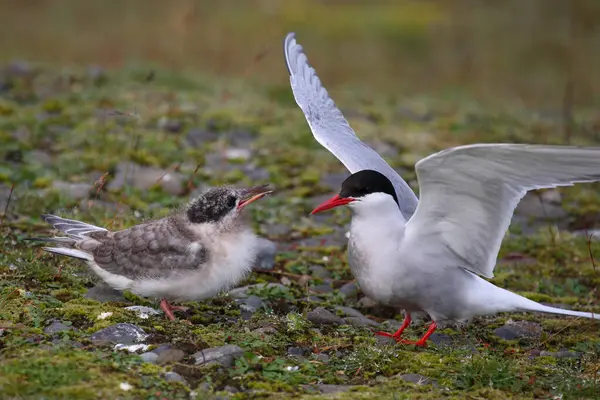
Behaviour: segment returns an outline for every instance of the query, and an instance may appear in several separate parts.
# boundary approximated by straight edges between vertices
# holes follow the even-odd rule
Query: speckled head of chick
[[[261,185],[248,188],[219,187],[210,189],[188,203],[186,214],[190,222],[196,224],[219,224],[224,230],[232,226],[238,219],[242,211],[246,206],[268,194],[273,193],[273,189],[268,185]]]

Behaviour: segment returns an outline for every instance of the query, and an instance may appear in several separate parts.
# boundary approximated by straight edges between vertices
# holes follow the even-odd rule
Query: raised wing
[[[98,227],[90,224],[75,220],[68,219],[49,214],[43,214],[42,218],[56,229],[66,234],[70,238],[80,240],[85,240],[92,232],[109,232],[104,228]]]
[[[155,222],[135,226],[129,229],[117,232],[106,237],[95,239],[102,243],[92,250],[94,261],[99,267],[111,273],[121,275],[131,279],[146,278],[157,278],[166,277],[200,269],[208,258],[208,253],[205,247],[198,243],[191,240],[182,233],[169,217]]]
[[[464,268],[488,278],[492,277],[499,249],[504,235],[509,226],[515,207],[528,190],[571,185],[578,182],[591,182],[600,180],[600,149],[559,146],[508,144],[478,144],[453,148],[432,155],[416,163],[416,171],[419,182],[421,198],[413,218],[407,223],[404,243],[408,246],[418,246],[426,252],[442,259],[458,259]]]
[[[407,220],[413,215],[418,203],[418,199],[410,187],[385,161],[379,154],[359,139],[331,98],[313,69],[309,64],[306,56],[301,45],[297,44],[294,33],[289,33],[286,37],[284,43],[284,52],[287,65],[289,71],[292,90],[297,103],[304,113],[309,126],[316,140],[342,162],[347,169],[352,173],[367,169],[375,170],[385,175],[393,184],[396,190],[402,214]]]

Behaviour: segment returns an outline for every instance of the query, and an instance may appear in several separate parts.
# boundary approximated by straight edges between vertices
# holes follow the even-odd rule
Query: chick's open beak
[[[314,209],[311,213],[311,215],[333,208],[344,205],[348,204],[354,201],[355,199],[351,197],[343,197],[336,195],[322,203]]]
[[[262,185],[253,187],[243,190],[241,195],[241,199],[237,207],[238,211],[249,204],[273,192],[269,185]]]

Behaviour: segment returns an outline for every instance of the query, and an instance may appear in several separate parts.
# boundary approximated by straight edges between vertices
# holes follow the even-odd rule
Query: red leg
[[[409,312],[405,312],[405,318],[400,328],[393,334],[392,334],[385,332],[375,332],[375,335],[390,337],[396,340],[396,342],[397,342],[401,341],[400,337],[403,332],[410,324],[412,320]]]
[[[168,319],[172,320],[176,319],[173,313],[174,310],[180,310],[185,309],[184,307],[176,306],[172,306],[166,299],[162,299],[160,305],[161,308],[164,312]]]
[[[421,347],[427,347],[426,341],[427,341],[429,337],[433,334],[437,327],[436,323],[432,322],[427,331],[423,337],[417,341],[415,341],[401,340],[400,342],[404,344],[410,344],[415,345]]]

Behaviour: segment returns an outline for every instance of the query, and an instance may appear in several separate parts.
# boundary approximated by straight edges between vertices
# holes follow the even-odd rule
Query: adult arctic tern
[[[368,296],[383,303],[404,308],[406,313],[402,326],[393,334],[378,332],[402,342],[423,346],[439,324],[505,311],[534,311],[598,319],[598,314],[559,309],[545,306],[495,286],[476,275],[491,278],[502,239],[517,204],[528,190],[600,180],[600,150],[563,147],[500,144],[463,146],[443,151],[420,161],[416,166],[422,197],[420,204],[407,183],[373,150],[359,140],[321,83],[292,32],[284,40],[284,51],[294,97],[304,114],[316,140],[335,155],[352,174],[344,182],[340,194],[316,208],[313,213],[348,204],[353,212],[348,249],[350,266],[362,289]],[[425,335],[417,342],[401,341],[400,336],[411,321],[411,311],[430,314],[433,322]]]
[[[478,276],[492,278],[500,245],[517,204],[528,190],[570,185],[574,183],[600,181],[600,149],[518,144],[478,144],[448,149],[432,155],[418,162],[415,167],[420,187],[421,198],[414,216],[407,221],[400,212],[392,183],[383,175],[373,170],[362,170],[344,180],[340,193],[316,207],[312,214],[347,204],[353,213],[348,248],[349,264],[364,293],[379,302],[405,309],[405,321],[395,334],[378,333],[406,343],[423,346],[439,324],[467,320],[472,317],[512,311],[530,311],[600,319],[600,314],[567,310],[545,306],[494,285]],[[424,312],[430,315],[433,321],[425,335],[416,342],[402,341],[399,337],[411,321],[411,312]]]
[[[242,212],[246,206],[272,192],[265,185],[244,189],[221,187],[210,189],[190,202],[185,211],[173,215],[116,232],[82,222],[51,215],[43,215],[44,219],[55,228],[65,233],[67,237],[37,238],[32,240],[52,242],[67,247],[44,247],[44,251],[85,260],[90,269],[114,289],[125,290],[144,296],[161,298],[161,307],[169,319],[174,320],[173,310],[180,308],[171,306],[168,300],[202,300],[216,295],[219,291],[228,289],[249,273],[260,246],[259,239],[245,221]]]

